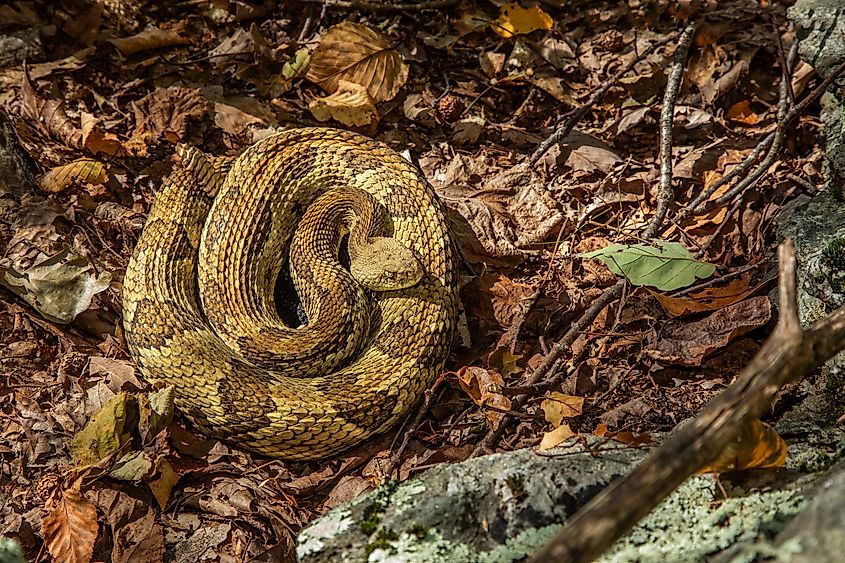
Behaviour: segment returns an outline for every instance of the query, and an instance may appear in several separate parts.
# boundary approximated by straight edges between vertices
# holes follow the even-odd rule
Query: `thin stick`
[[[702,202],[706,201],[720,188],[748,172],[754,163],[758,161],[765,151],[771,147],[775,139],[775,132],[769,132],[758,144],[752,152],[745,158],[741,164],[733,168],[729,173],[725,175],[687,204],[685,208],[678,213],[677,220],[681,220],[692,213],[701,213],[698,209]],[[778,107],[778,122],[782,121],[786,113],[784,104],[788,103],[788,96],[784,81],[791,81],[791,75],[798,52],[798,43],[796,40],[791,47],[787,59],[787,67],[783,70]]]
[[[678,93],[683,77],[683,73],[688,52],[695,30],[695,24],[691,22],[685,27],[679,39],[668,81],[661,110],[660,127],[660,135],[661,139],[659,156],[660,162],[660,179],[655,214],[647,229],[643,233],[643,238],[650,239],[657,235],[661,229],[669,208],[674,200],[674,194],[672,188],[672,133],[675,105]]]
[[[745,426],[766,411],[783,385],[798,380],[822,364],[845,346],[845,305],[803,332],[798,318],[795,248],[790,240],[780,246],[779,254],[781,314],[776,329],[734,383],[707,405],[692,423],[676,431],[629,474],[608,486],[586,504],[550,542],[534,555],[531,561],[566,561],[572,563],[592,561],[624,534],[690,475],[715,459]]]
[[[398,468],[402,455],[409,444],[411,435],[419,428],[423,418],[427,413],[433,401],[436,391],[445,379],[444,374],[441,374],[424,394],[425,398],[408,430],[404,433],[402,442],[393,457],[390,465],[384,477],[385,482],[391,479],[393,474]]]

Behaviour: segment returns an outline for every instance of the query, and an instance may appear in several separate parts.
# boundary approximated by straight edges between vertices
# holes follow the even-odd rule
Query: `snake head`
[[[415,253],[395,239],[387,237],[373,237],[359,248],[350,264],[350,271],[353,277],[362,285],[372,290],[381,292],[405,289],[412,287],[420,281],[424,274],[424,269]]]

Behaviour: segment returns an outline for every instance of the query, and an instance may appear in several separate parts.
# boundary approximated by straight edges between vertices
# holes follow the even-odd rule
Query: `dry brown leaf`
[[[169,88],[158,88],[137,102],[131,103],[134,109],[136,126],[126,147],[138,156],[146,156],[148,146],[153,146],[163,139],[174,143],[184,141],[190,121],[200,119],[206,115],[209,105],[199,89],[176,87]]]
[[[143,561],[160,561],[164,558],[165,550],[162,526],[156,520],[156,510],[147,502],[133,497],[126,493],[112,489],[98,489],[93,499],[104,514],[115,538],[111,554],[112,560],[116,563],[127,563]]]
[[[550,432],[545,432],[539,446],[539,451],[546,451],[559,445],[568,439],[576,435],[576,433],[570,428],[568,424],[562,424]]]
[[[109,155],[120,155],[124,153],[122,145],[113,134],[102,132],[99,128],[99,121],[89,114],[82,112],[82,119],[81,128],[67,115],[63,99],[46,99],[39,97],[31,80],[28,72],[28,68],[25,64],[22,85],[22,107],[25,115],[35,121],[49,134],[54,138],[69,147],[89,150],[93,155],[102,152]]]
[[[672,363],[691,366],[700,365],[705,356],[725,346],[730,342],[746,333],[767,323],[771,316],[771,305],[767,296],[761,296],[748,299],[721,309],[702,320],[690,323],[675,321],[668,323],[662,335],[645,351],[653,358]]]
[[[723,285],[710,287],[679,297],[674,297],[646,288],[659,302],[665,311],[675,317],[701,312],[717,310],[740,301],[760,288],[759,284],[751,288],[750,284],[751,276],[745,276],[733,280]]]
[[[107,176],[104,165],[100,162],[90,159],[83,158],[65,165],[55,167],[48,171],[42,178],[39,183],[42,190],[51,193],[59,193],[72,184],[79,182],[84,182],[95,185],[101,185],[106,182]]]
[[[504,415],[503,411],[508,411],[511,407],[511,402],[509,398],[501,394],[504,383],[502,376],[497,372],[474,366],[464,366],[456,374],[461,387],[472,399],[478,406],[492,406],[498,410],[485,409],[485,414],[492,429],[496,429]]]
[[[563,221],[563,217],[554,199],[550,196],[538,174],[532,171],[515,167],[493,176],[479,189],[464,185],[471,174],[473,163],[470,157],[456,155],[444,172],[429,175],[447,207],[459,213],[463,220],[451,225],[460,246],[467,253],[466,258],[472,261],[491,263],[492,259],[514,258],[516,263],[522,259],[523,249],[552,240]],[[480,245],[482,253],[476,251]]]
[[[148,28],[130,37],[110,39],[109,42],[117,48],[122,54],[126,56],[145,51],[167,47],[190,44],[190,40],[180,35],[181,29],[170,29],[166,30],[157,28]]]
[[[49,552],[57,563],[90,563],[98,530],[97,512],[94,504],[87,500],[77,490],[67,490],[62,492],[62,497],[52,512],[44,518],[42,526],[42,533]]]
[[[500,9],[500,14],[497,21],[490,24],[495,33],[502,37],[509,38],[515,35],[521,35],[530,33],[534,31],[551,29],[553,22],[552,18],[537,5],[525,8],[514,2],[503,5]]]
[[[546,421],[550,423],[556,428],[561,425],[563,419],[579,416],[582,412],[584,401],[584,397],[579,397],[558,392],[550,392],[542,402],[540,406],[544,413]]]
[[[344,80],[340,80],[337,91],[326,97],[313,100],[309,105],[309,109],[316,119],[320,121],[326,121],[333,119],[349,127],[361,127],[375,124],[378,120],[378,114],[373,100],[364,86]]]
[[[330,28],[322,38],[311,57],[311,62],[306,78],[318,84],[330,93],[334,93],[339,89],[341,79],[364,86],[375,101],[380,102],[392,99],[408,79],[408,65],[403,61],[401,56],[382,35],[365,25],[347,21]]]
[[[787,454],[787,445],[777,431],[767,424],[757,419],[752,419],[746,423],[735,439],[728,444],[716,460],[698,471],[700,473],[724,473],[752,469],[759,469],[779,467],[785,463]]]

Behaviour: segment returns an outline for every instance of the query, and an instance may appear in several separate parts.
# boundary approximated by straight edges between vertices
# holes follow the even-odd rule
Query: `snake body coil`
[[[258,142],[236,158],[207,156],[195,149],[180,148],[181,163],[162,186],[128,266],[124,284],[124,326],[129,348],[145,378],[175,386],[177,406],[203,431],[266,455],[288,459],[314,459],[334,455],[393,425],[410,409],[442,368],[452,338],[457,306],[453,253],[444,216],[433,190],[409,162],[381,143],[353,133],[325,128],[307,128],[283,132]],[[303,328],[288,327],[279,317],[273,298],[275,283],[289,247],[291,268],[309,320]],[[353,273],[372,262],[389,278],[385,287],[364,289],[335,259],[344,233],[348,234]],[[407,253],[418,270],[408,284],[391,279],[402,275]]]

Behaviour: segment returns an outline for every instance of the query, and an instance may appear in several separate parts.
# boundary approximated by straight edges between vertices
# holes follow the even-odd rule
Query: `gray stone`
[[[525,450],[482,457],[458,464],[438,466],[413,479],[398,485],[388,485],[331,512],[301,532],[297,551],[300,561],[420,561],[431,562],[514,561],[531,553],[549,538],[570,515],[613,479],[628,472],[643,456],[642,452],[613,445],[600,453],[587,451],[583,446],[577,446],[541,453]]]
[[[788,14],[793,23],[799,42],[799,52],[802,59],[812,66],[822,76],[828,77],[835,68],[845,60],[845,3],[841,0],[800,0],[788,10]],[[843,144],[843,131],[844,125],[842,96],[835,93],[837,89],[831,89],[822,99],[822,109],[821,118],[825,125],[826,145],[826,166],[825,175],[828,188],[841,197],[843,182],[845,178],[845,144]],[[840,87],[845,85],[845,76],[841,75],[836,82]]]

